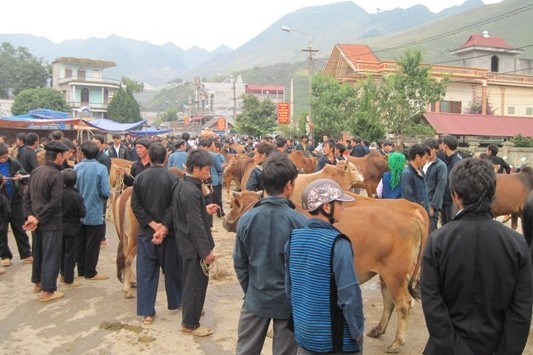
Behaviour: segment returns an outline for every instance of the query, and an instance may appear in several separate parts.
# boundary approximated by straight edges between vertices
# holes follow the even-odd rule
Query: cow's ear
[[[240,198],[241,196],[241,192],[235,191],[233,191],[233,197],[236,198]]]
[[[263,190],[260,190],[256,192],[259,199],[261,199],[263,195]]]

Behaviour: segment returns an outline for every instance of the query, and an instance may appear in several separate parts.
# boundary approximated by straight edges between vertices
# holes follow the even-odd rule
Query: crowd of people
[[[168,310],[182,309],[181,333],[202,337],[211,335],[214,330],[201,325],[211,265],[216,261],[213,216],[224,217],[222,198],[222,173],[226,162],[222,150],[236,154],[235,144],[241,144],[244,152],[254,157],[254,166],[246,185],[247,190],[264,192],[264,197],[239,219],[233,255],[235,273],[245,295],[238,323],[237,354],[260,354],[269,326],[273,324],[273,354],[363,353],[364,312],[351,242],[335,225],[343,216],[343,203],[354,200],[331,179],[319,179],[305,187],[301,197],[302,207],[309,215],[297,212],[291,198],[298,172],[286,153],[299,149],[306,156],[317,156],[317,171],[350,156],[362,158],[375,149],[386,159],[389,171],[383,175],[376,194],[380,198],[403,198],[423,206],[430,218],[430,236],[424,254],[421,276],[422,304],[429,333],[425,354],[519,354],[523,349],[529,332],[533,299],[533,280],[529,248],[522,236],[492,219],[490,208],[496,187],[495,166],[508,173],[507,164],[497,156],[497,147],[488,146],[486,159],[461,159],[457,151],[459,141],[453,136],[427,140],[422,144],[413,144],[406,152],[394,150],[393,141],[385,140],[373,146],[358,136],[340,143],[326,134],[315,148],[304,134],[297,142],[282,136],[268,137],[258,143],[252,136],[239,140],[191,136],[187,133],[166,139],[113,135],[110,142],[98,134],[78,145],[57,131],[44,140],[33,133],[17,135],[15,158],[6,143],[0,143],[0,255],[4,273],[14,257],[8,245],[7,228],[11,226],[21,260],[32,265],[31,281],[40,301],[47,302],[64,297],[64,293],[57,290],[58,278],[67,288],[80,286],[82,278],[88,282],[106,280],[108,276],[98,271],[100,248],[106,244],[105,212],[111,190],[109,179],[112,157],[133,161],[130,171],[119,169],[126,186],[132,186],[131,207],[139,224],[137,255],[137,314],[147,326],[155,321],[157,314],[155,307],[160,273],[164,275]],[[38,153],[44,151],[44,164],[39,164]],[[184,176],[180,179],[171,169],[179,169]],[[27,231],[32,233],[31,247]]]

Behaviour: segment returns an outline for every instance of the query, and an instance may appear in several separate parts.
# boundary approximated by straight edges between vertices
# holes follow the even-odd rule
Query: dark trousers
[[[62,230],[48,231],[41,231],[38,229],[32,233],[32,245],[34,253],[34,259],[32,265],[32,274],[31,279],[32,283],[41,283],[41,291],[52,292],[57,291],[57,279],[60,267],[62,248]]]
[[[182,260],[182,326],[189,329],[194,329],[200,326],[200,319],[205,300],[209,277],[205,275],[201,269],[200,263],[200,259],[197,258],[193,259],[186,259]]]
[[[83,225],[82,230],[82,235],[78,240],[77,263],[78,269],[78,275],[83,277],[90,278],[94,277],[97,273],[96,267],[99,259],[101,236],[102,230],[104,225]]]
[[[65,283],[73,283],[74,279],[74,271],[76,263],[78,243],[77,236],[75,235],[69,235],[63,234],[62,238],[63,242],[62,255],[60,272],[63,277]]]
[[[176,309],[181,305],[182,299],[181,268],[181,258],[178,252],[176,240],[172,234],[168,234],[160,245],[152,244],[152,235],[138,235],[136,267],[137,275],[137,315],[142,316],[152,316],[156,314],[155,305],[159,280],[160,268],[163,270],[168,309],[171,310]]]
[[[222,186],[221,184],[219,185],[213,186],[213,203],[217,204],[219,206],[219,210],[217,212],[217,216],[220,217],[225,214],[224,213],[223,209],[222,192]]]
[[[32,253],[28,235],[26,233],[22,228],[22,227],[25,222],[23,211],[22,202],[11,202],[11,215],[8,222],[11,227],[17,246],[20,257],[22,259],[32,256]],[[0,243],[0,257],[3,259],[13,259],[13,255],[8,245],[7,232],[5,238],[1,236],[2,240]]]
[[[434,210],[434,215],[430,217],[429,218],[429,224],[430,228],[429,231],[430,233],[434,231],[438,228],[438,223],[440,215],[440,210]]]
[[[443,226],[447,223],[453,220],[454,217],[457,212],[457,209],[453,203],[450,204],[446,203],[443,203],[443,207],[441,213],[441,226]]]

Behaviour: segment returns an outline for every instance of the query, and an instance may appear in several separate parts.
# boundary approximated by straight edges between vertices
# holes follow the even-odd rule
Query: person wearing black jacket
[[[45,302],[64,297],[63,293],[57,291],[57,278],[60,268],[62,245],[62,199],[64,184],[60,168],[65,159],[64,152],[68,151],[68,147],[58,141],[51,141],[45,145],[45,164],[32,172],[29,182],[29,186],[24,197],[24,214],[27,218],[22,228],[27,231],[32,231],[34,257],[31,280],[34,285],[34,292],[39,292],[40,301]]]
[[[137,315],[144,317],[144,324],[152,324],[156,315],[155,305],[159,281],[160,269],[162,269],[164,275],[168,310],[178,309],[182,301],[181,286],[181,262],[173,229],[171,204],[172,198],[172,187],[178,178],[163,165],[166,157],[166,148],[160,143],[152,143],[149,149],[150,159],[152,163],[151,167],[137,176],[134,181],[131,202],[132,209],[139,223],[137,251]]]
[[[63,245],[60,272],[62,280],[67,286],[72,287],[81,286],[80,282],[74,280],[74,269],[76,264],[78,236],[82,233],[82,227],[81,218],[85,218],[86,210],[83,198],[75,187],[77,178],[76,173],[72,168],[63,169],[62,173],[64,180],[64,190],[62,198],[62,235]]]
[[[174,185],[172,196],[173,203],[172,207],[173,223],[178,243],[178,247],[182,260],[182,326],[181,331],[185,334],[196,336],[207,336],[213,333],[211,329],[200,326],[200,319],[205,300],[209,277],[208,268],[216,259],[213,250],[215,245],[210,228],[210,217],[217,212],[218,208],[216,204],[206,205],[202,190],[202,181],[207,180],[210,176],[213,159],[208,152],[200,150],[189,153],[186,164],[187,172],[182,181]]]
[[[423,257],[421,273],[421,288],[422,306],[429,333],[429,338],[423,353],[427,355],[438,354],[494,354],[517,355],[523,353],[530,330],[533,300],[533,280],[530,253],[524,237],[491,217],[491,205],[496,189],[496,176],[490,163],[483,159],[468,159],[460,160],[452,170],[448,179],[454,204],[460,212],[448,223],[430,234]]]
[[[487,159],[494,165],[498,167],[497,173],[502,173],[505,171],[506,174],[510,174],[510,167],[508,163],[503,159],[501,157],[497,156],[499,150],[497,145],[493,144],[492,144],[487,147],[487,154],[486,159]]]
[[[8,154],[9,149],[6,143],[0,143],[0,173],[4,176],[5,182],[0,192],[8,198],[10,204],[11,212],[10,218],[6,221],[10,225],[14,235],[20,257],[25,263],[32,263],[32,252],[28,236],[21,226],[24,224],[23,199],[23,187],[26,180],[21,177],[27,174],[18,160],[10,158]],[[13,258],[13,255],[8,245],[7,234],[6,238],[0,242],[0,256],[2,259],[2,266],[10,266]]]

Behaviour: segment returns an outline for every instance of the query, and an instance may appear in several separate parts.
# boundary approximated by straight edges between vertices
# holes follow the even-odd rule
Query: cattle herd
[[[305,157],[301,151],[294,151],[288,155],[300,173],[295,182],[295,191],[291,198],[299,211],[305,213],[300,204],[301,192],[311,181],[326,177],[336,181],[347,191],[357,188],[364,188],[368,197],[354,194],[356,201],[345,204],[345,212],[337,227],[350,238],[354,250],[356,271],[360,283],[366,282],[376,275],[379,275],[383,300],[383,310],[381,321],[366,334],[371,337],[378,337],[386,331],[392,312],[396,309],[398,321],[395,339],[386,350],[395,354],[405,342],[409,311],[413,299],[420,300],[419,285],[421,259],[428,236],[429,220],[425,209],[419,205],[405,200],[374,199],[376,188],[384,172],[388,171],[386,158],[375,150],[363,158],[350,157],[334,166],[327,165],[320,172],[314,172],[317,162],[315,157]],[[120,181],[113,173],[113,166],[127,169],[119,159],[113,159],[110,185],[115,187],[116,197],[112,211],[120,242],[117,254],[117,276],[122,283],[126,297],[135,297],[131,287],[135,286],[132,264],[136,251],[137,224],[129,203],[131,196],[131,188],[122,192]],[[223,177],[230,209],[223,221],[224,228],[229,232],[235,232],[238,219],[260,199],[261,192],[245,191],[246,181],[254,164],[254,159],[245,154],[228,154]],[[493,207],[494,216],[510,215],[513,219],[513,228],[516,228],[516,218],[521,216],[522,208],[528,194],[533,188],[533,169],[526,167],[519,173],[511,175],[497,174],[497,189]]]

